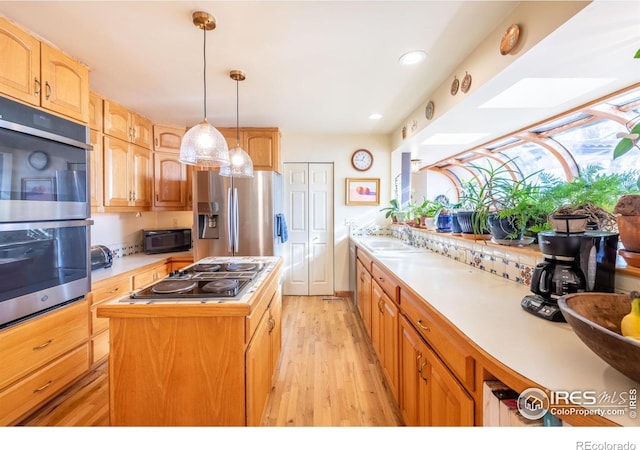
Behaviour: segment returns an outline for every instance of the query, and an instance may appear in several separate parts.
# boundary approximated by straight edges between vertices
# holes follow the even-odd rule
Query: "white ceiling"
[[[142,114],[156,123],[189,126],[201,120],[203,113],[203,32],[192,24],[191,13],[197,9],[212,13],[217,19],[217,29],[207,33],[207,74],[208,120],[216,126],[236,126],[236,83],[227,76],[230,69],[245,70],[248,79],[240,83],[240,126],[279,126],[284,133],[391,133],[449,77],[454,69],[516,8],[519,2],[493,1],[253,1],[109,1],[1,1],[0,13],[38,34],[89,66],[91,89]],[[459,123],[475,123],[470,132],[486,132],[496,136],[548,116],[547,111],[477,110],[478,106],[524,76],[615,76],[617,80],[606,87],[625,86],[640,80],[638,66],[619,65],[637,44],[640,2],[597,1],[518,60],[511,67],[468,95],[466,100],[431,124],[418,136],[421,140],[437,131],[459,130]],[[400,55],[412,49],[424,49],[429,55],[425,64],[402,68],[397,62]],[[424,155],[430,160],[460,149],[444,147]],[[367,118],[373,111],[385,116],[377,122]]]

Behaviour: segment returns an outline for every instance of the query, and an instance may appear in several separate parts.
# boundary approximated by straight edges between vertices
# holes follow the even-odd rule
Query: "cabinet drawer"
[[[380,286],[393,301],[397,304],[398,302],[398,285],[396,279],[386,271],[373,262],[371,271],[372,277]]]
[[[92,365],[108,356],[109,350],[109,329],[97,335],[91,340],[92,354]]]
[[[170,264],[168,263],[162,266],[156,267],[137,274],[132,277],[133,290],[139,289],[156,281],[167,276],[170,270]]]
[[[88,371],[88,346],[85,344],[60,358],[16,384],[5,390],[0,392],[0,425],[6,425],[10,424],[28,412],[52,397],[71,382]]]
[[[412,324],[447,365],[457,377],[469,390],[474,391],[475,361],[466,348],[452,333],[446,331],[446,326],[439,320],[422,299],[405,290],[401,289],[400,296],[401,309]]]
[[[14,382],[88,340],[87,300],[82,300],[10,328],[0,333],[0,389]]]
[[[359,248],[357,248],[356,251],[356,256],[358,260],[360,260],[366,269],[369,273],[372,269],[372,260],[368,257],[366,253]]]
[[[92,305],[96,305],[105,301],[117,298],[128,294],[131,290],[131,282],[129,277],[125,277],[116,279],[110,278],[93,284],[91,293]]]

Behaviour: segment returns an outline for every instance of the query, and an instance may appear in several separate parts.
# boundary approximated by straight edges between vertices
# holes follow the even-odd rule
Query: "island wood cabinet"
[[[239,128],[241,147],[248,153],[252,160],[254,170],[273,171],[281,173],[280,140],[280,133],[278,128],[246,128]],[[229,149],[235,148],[237,143],[237,137],[236,128],[218,128],[225,138],[227,142]]]
[[[83,123],[87,123],[89,119],[89,71],[85,66],[44,42],[41,42],[25,30],[0,17],[0,45],[3,58],[11,64],[0,64],[0,92],[17,100],[52,111]]]
[[[152,127],[152,122],[139,114],[129,110],[125,107],[110,100],[104,98],[103,103],[103,132],[108,135],[150,150],[152,149],[153,134]]]
[[[103,142],[104,206],[106,211],[146,210],[151,209],[152,197],[152,188],[153,166],[151,151],[146,148],[129,143],[123,140],[105,135]]]
[[[153,159],[154,163],[153,210],[186,210],[191,197],[191,186],[187,184],[189,167],[179,161],[180,142],[186,130],[179,128],[154,125],[153,129],[154,137],[154,148]]]
[[[268,308],[256,330],[246,354],[247,426],[262,426],[262,421],[269,394],[272,388],[273,375],[280,355],[281,345],[281,317],[282,301],[281,290],[279,287],[274,294]]]
[[[0,425],[11,425],[45,402],[88,371],[89,363],[87,300],[83,299],[64,307],[56,309],[33,319],[0,331],[0,408]]]
[[[123,304],[116,302],[108,302],[98,307],[98,317],[108,317],[110,322],[109,386],[110,392],[110,422],[112,426],[240,426],[258,422],[264,408],[264,390],[271,381],[271,370],[278,352],[280,331],[280,296],[277,292],[280,281],[281,260],[246,303],[182,304]]]

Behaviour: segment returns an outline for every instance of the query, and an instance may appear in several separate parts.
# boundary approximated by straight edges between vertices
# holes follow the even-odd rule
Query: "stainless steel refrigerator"
[[[282,177],[276,172],[256,171],[253,178],[240,178],[222,177],[215,171],[195,171],[194,176],[193,197],[194,203],[194,256],[197,260],[209,256],[280,256],[283,242],[286,241],[286,226],[282,213],[283,198]]]

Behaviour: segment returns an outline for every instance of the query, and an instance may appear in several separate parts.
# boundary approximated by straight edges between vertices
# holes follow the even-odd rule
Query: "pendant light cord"
[[[203,74],[204,96],[204,119],[206,122],[207,118],[207,95],[206,72],[206,36],[207,32],[206,25],[202,27],[204,34],[203,54],[204,66]]]
[[[236,83],[236,95],[237,99],[236,104],[236,131],[237,147],[240,147],[239,134],[239,81],[237,78]]]

